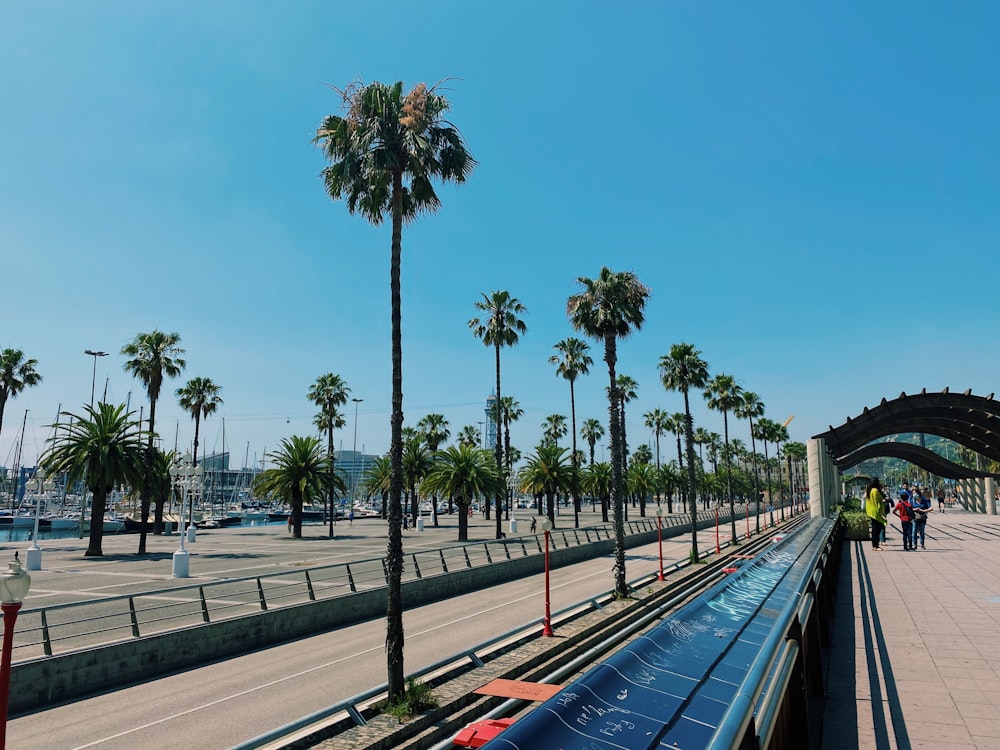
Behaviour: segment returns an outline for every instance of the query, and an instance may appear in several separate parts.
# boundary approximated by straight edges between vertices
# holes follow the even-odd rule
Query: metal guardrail
[[[167,588],[71,603],[23,609],[19,616],[14,646],[14,662],[128,640],[268,610],[338,597],[387,586],[387,572],[384,558],[373,558],[354,562],[304,568],[292,568],[262,575]],[[430,549],[404,555],[403,582],[485,566],[499,561],[544,554],[540,534]],[[612,524],[602,524],[590,527],[558,529],[551,532],[552,549],[570,548],[614,538]],[[626,536],[657,530],[655,516],[626,521]],[[662,517],[664,530],[690,524],[689,515],[677,513]],[[708,513],[699,513],[699,521],[706,520]]]

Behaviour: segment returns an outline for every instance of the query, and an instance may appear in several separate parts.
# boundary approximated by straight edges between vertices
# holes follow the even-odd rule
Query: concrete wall
[[[15,713],[232,656],[384,616],[386,605],[385,587],[324,600],[270,610],[221,621],[15,664],[12,669],[9,709]],[[518,543],[511,542],[511,560],[402,583],[403,607],[414,607],[543,572],[544,557],[536,553],[525,558]],[[612,553],[615,542],[611,539],[551,551],[550,560],[552,567],[561,567]],[[626,537],[626,546],[630,548],[656,542],[656,528]],[[690,531],[689,524],[664,529],[664,536],[680,536]],[[715,524],[713,518],[698,522],[699,530]]]

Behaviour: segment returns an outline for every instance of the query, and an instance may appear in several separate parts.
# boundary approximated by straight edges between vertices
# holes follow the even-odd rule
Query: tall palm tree
[[[558,414],[551,414],[545,418],[542,424],[543,432],[543,441],[557,445],[560,438],[566,435],[567,431],[566,420],[565,416]]]
[[[456,439],[460,445],[466,445],[470,447],[478,447],[480,443],[481,437],[479,429],[474,425],[465,425],[460,431]]]
[[[660,358],[659,367],[662,385],[669,391],[680,391],[683,395],[685,408],[684,417],[687,459],[688,488],[691,494],[691,524],[692,540],[691,561],[696,563],[699,558],[697,540],[697,526],[696,475],[694,459],[694,439],[693,420],[690,409],[689,394],[690,390],[704,388],[708,381],[708,365],[701,357],[701,352],[690,344],[682,342],[671,346],[670,353]]]
[[[449,424],[444,415],[437,413],[432,413],[426,415],[418,421],[417,427],[431,455],[431,460],[433,460],[442,443],[446,442],[450,436]],[[432,522],[435,527],[439,526],[437,497],[434,493],[432,507]]]
[[[556,366],[556,373],[567,380],[570,386],[571,406],[572,460],[574,468],[578,470],[579,466],[577,459],[577,436],[575,412],[575,381],[578,376],[588,374],[593,361],[589,354],[589,345],[584,341],[571,336],[553,346],[559,353],[548,358],[550,363]],[[580,499],[578,491],[574,495],[574,526],[579,527]]]
[[[522,492],[545,495],[547,502],[546,514],[551,522],[555,523],[555,499],[561,493],[577,491],[577,471],[567,454],[567,449],[561,448],[554,443],[545,443],[538,446],[534,454],[528,457],[526,465],[519,474]]]
[[[86,406],[84,416],[63,412],[71,420],[56,425],[48,447],[39,462],[49,474],[66,472],[68,485],[85,477],[86,487],[93,495],[89,540],[85,556],[102,556],[103,526],[107,496],[116,486],[125,484],[137,487],[144,481],[146,463],[145,434],[137,420],[133,419],[134,412],[126,412],[124,405],[113,405],[101,402],[96,407]]]
[[[430,472],[423,481],[423,485],[428,491],[440,493],[453,499],[459,505],[459,527],[458,542],[468,541],[468,514],[465,510],[477,496],[485,498],[503,490],[503,477],[490,453],[474,446],[463,444],[449,446],[439,453]]]
[[[640,460],[640,457],[645,457],[649,447],[643,444],[636,449],[633,461],[628,470],[628,481],[629,489],[633,496],[639,498],[640,516],[645,517],[645,507],[648,499],[655,489],[658,479],[656,470],[649,461]],[[645,451],[641,451],[644,447]]]
[[[277,450],[267,455],[274,467],[260,473],[254,480],[254,493],[261,496],[271,496],[289,504],[291,509],[292,529],[293,538],[302,538],[302,512],[304,504],[324,495],[329,482],[337,483],[342,492],[345,488],[342,477],[331,472],[329,456],[325,454],[320,439],[314,436],[294,436],[282,439]]]
[[[638,383],[631,377],[627,375],[621,374],[617,376],[617,389],[620,402],[620,412],[621,438],[623,458],[623,462],[627,464],[629,449],[628,450],[626,423],[626,411],[625,407],[628,402],[636,399]]]
[[[765,455],[764,460],[766,483],[768,499],[768,504],[772,509],[771,518],[773,522],[773,509],[774,501],[771,477],[771,466],[768,451],[768,442],[775,442],[778,435],[779,424],[763,416],[758,419],[756,426],[756,438],[762,441]]]
[[[527,326],[519,316],[527,311],[523,304],[506,290],[497,290],[488,295],[481,292],[482,300],[474,302],[474,307],[481,312],[482,316],[471,319],[468,324],[474,335],[487,346],[493,346],[495,352],[496,398],[499,405],[501,397],[501,386],[500,349],[505,346],[512,347],[518,343],[520,335],[526,332]],[[503,471],[502,444],[500,440],[500,416],[498,408],[493,414],[496,438],[495,454],[498,470]],[[502,494],[496,497],[496,539],[502,538]]]
[[[624,455],[616,371],[617,355],[617,341],[640,329],[644,321],[644,310],[651,291],[631,272],[614,272],[603,266],[596,278],[578,277],[579,292],[569,297],[567,304],[567,313],[574,329],[604,343],[604,359],[608,367],[609,434],[611,439],[612,489],[612,501],[615,517],[615,595],[621,598],[628,597],[629,589],[626,579],[624,536]]]
[[[38,363],[36,359],[25,359],[22,351],[10,348],[0,350],[0,431],[2,431],[4,409],[8,399],[16,397],[24,388],[37,386],[42,380],[42,376],[35,369]]]
[[[580,430],[581,436],[588,443],[589,449],[590,466],[594,464],[596,443],[603,437],[605,433],[603,427],[597,419],[591,418],[587,418],[583,423]]]
[[[780,424],[775,422],[773,425],[772,439],[775,444],[775,455],[778,462],[778,484],[780,490],[781,480],[780,476],[781,472],[780,467],[781,445],[789,440],[789,434],[787,428],[787,424]],[[779,493],[780,517],[783,521],[785,517],[784,510],[783,493]]]
[[[334,484],[331,477],[335,471],[334,429],[343,428],[347,422],[337,408],[345,405],[351,390],[340,376],[331,372],[319,376],[309,389],[307,399],[321,408],[313,423],[321,430],[326,432],[327,440],[327,454],[331,479],[328,483],[328,497],[324,500],[328,506],[329,535],[332,539],[334,532],[333,527],[336,513],[334,509]]]
[[[335,200],[345,199],[349,213],[359,213],[375,226],[380,224],[388,213],[392,226],[390,276],[391,299],[392,401],[390,450],[391,478],[387,551],[387,659],[389,700],[397,700],[405,694],[401,583],[403,564],[402,535],[402,430],[403,417],[400,278],[402,225],[424,212],[434,212],[440,205],[432,180],[464,183],[476,165],[459,131],[445,119],[450,103],[432,87],[419,83],[405,94],[402,81],[391,85],[376,82],[366,85],[356,81],[341,91],[344,114],[324,117],[315,138],[330,163],[322,172],[326,192]]]
[[[763,402],[756,393],[744,390],[742,396],[742,402],[735,407],[734,414],[739,418],[749,420],[753,470],[753,488],[755,501],[756,525],[755,532],[760,533],[760,485],[755,440],[754,418],[759,418],[763,416],[765,408]]]
[[[410,500],[410,513],[415,522],[419,514],[419,502],[417,492],[417,488],[432,467],[433,457],[421,436],[407,441],[404,447],[403,461],[404,479],[404,491],[408,491]]]
[[[790,497],[794,505],[795,502],[795,485],[792,470],[792,461],[795,461],[797,466],[801,466],[802,463],[806,461],[807,455],[807,449],[805,443],[795,442],[785,442],[784,450],[788,466],[790,486]]]
[[[738,541],[735,523],[735,508],[732,487],[731,465],[729,449],[728,414],[739,406],[743,401],[743,390],[732,375],[719,373],[709,383],[704,392],[708,407],[723,414],[724,422],[724,443],[725,447],[724,458],[726,473],[726,488],[731,520],[731,544],[736,545]]]
[[[146,485],[153,482],[154,461],[158,460],[154,448],[156,406],[164,377],[174,378],[178,376],[187,364],[182,356],[186,351],[178,345],[181,339],[178,333],[167,333],[157,330],[147,333],[138,333],[133,340],[122,347],[121,354],[128,358],[123,366],[125,371],[137,378],[144,384],[150,404],[147,455],[146,459],[147,479],[140,488],[140,533],[138,555],[146,554],[147,521],[151,498],[151,491]],[[160,526],[154,523],[154,531],[159,532]]]
[[[193,445],[193,465],[197,467],[200,426],[200,420],[216,412],[218,406],[224,403],[219,394],[221,387],[217,385],[209,378],[199,376],[189,380],[185,386],[176,390],[175,394],[179,401],[179,406],[190,414],[195,423],[195,431]]]
[[[391,484],[391,463],[388,455],[375,458],[365,471],[361,486],[367,498],[377,494],[381,497],[381,503],[382,517],[385,518],[387,513],[388,500]]]
[[[660,469],[660,436],[670,430],[670,417],[662,408],[656,408],[644,414],[645,426],[651,429],[654,435],[656,450],[656,468]]]
[[[608,514],[608,506],[611,498],[612,472],[610,463],[604,462],[591,463],[583,473],[581,480],[583,488],[590,496],[599,498],[601,502],[602,520],[605,524],[609,521]]]
[[[510,424],[520,419],[524,413],[518,401],[512,397],[506,396],[496,402],[501,412],[501,417],[504,427],[504,447],[506,463],[505,483],[513,474],[513,465],[515,461],[510,441]],[[510,508],[513,498],[509,495],[507,506],[507,519],[509,520]],[[508,483],[509,490],[512,496],[513,487]]]

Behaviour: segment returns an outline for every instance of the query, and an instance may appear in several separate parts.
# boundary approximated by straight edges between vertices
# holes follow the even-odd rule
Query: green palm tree
[[[617,376],[617,389],[620,402],[621,424],[621,438],[623,457],[623,463],[627,465],[629,449],[628,450],[626,423],[626,411],[625,407],[628,402],[636,399],[638,383],[631,377],[627,375],[621,374]]]
[[[447,441],[450,436],[449,424],[444,415],[437,413],[432,413],[425,416],[418,421],[417,427],[431,455],[432,461],[441,444]],[[437,497],[435,493],[433,497],[432,510],[432,522],[435,527],[439,526]]]
[[[518,317],[527,311],[522,303],[505,290],[498,290],[488,295],[481,293],[482,300],[475,302],[473,306],[484,315],[470,319],[468,324],[474,335],[487,346],[493,346],[495,351],[496,399],[500,404],[501,394],[501,366],[500,349],[505,346],[512,347],[518,343],[520,335],[526,332],[528,326]],[[495,410],[493,415],[496,431],[495,457],[498,469],[503,472],[502,444],[500,440],[500,417],[499,410]],[[496,500],[496,539],[502,538],[502,507],[504,491]]]
[[[334,430],[342,428],[346,425],[346,420],[337,407],[345,406],[351,390],[340,376],[331,372],[319,376],[309,389],[307,397],[311,402],[320,407],[320,413],[313,419],[316,427],[327,434],[327,452],[331,475],[335,472]],[[332,481],[328,483],[328,496],[324,501],[328,508],[329,537],[334,537],[334,522],[336,514],[334,507],[334,485]]]
[[[756,426],[756,438],[762,441],[764,449],[764,462],[766,483],[768,500],[768,504],[772,509],[772,523],[773,521],[773,511],[774,501],[771,472],[771,466],[768,449],[768,442],[774,442],[778,436],[779,424],[763,416],[758,419]]]
[[[123,366],[126,372],[130,373],[144,384],[150,404],[147,455],[147,480],[140,489],[140,532],[138,555],[146,554],[147,521],[151,499],[151,492],[145,485],[153,481],[154,463],[157,459],[154,447],[156,407],[164,377],[173,378],[179,376],[187,363],[182,357],[186,350],[179,347],[180,337],[178,333],[167,333],[157,330],[147,333],[138,333],[133,340],[122,347],[121,354],[129,358]],[[160,506],[160,517],[154,520],[154,533],[162,531],[162,506]]]
[[[732,375],[719,373],[708,384],[704,392],[708,408],[723,413],[724,423],[724,442],[725,448],[724,457],[726,473],[726,493],[730,512],[731,528],[731,543],[735,546],[738,542],[735,521],[735,503],[732,488],[732,473],[729,448],[728,415],[743,403],[743,389]]]
[[[593,361],[589,354],[589,345],[584,341],[571,336],[553,346],[559,353],[548,358],[550,363],[556,366],[556,373],[567,380],[570,386],[571,406],[572,460],[575,469],[579,470],[579,463],[577,459],[577,435],[575,409],[575,381],[578,376],[588,374]],[[574,527],[579,528],[580,497],[578,491],[574,496]]]
[[[591,418],[587,418],[583,423],[580,430],[582,438],[588,443],[589,449],[590,466],[594,464],[596,443],[603,437],[605,433],[603,427],[597,419]]]
[[[546,514],[551,522],[555,523],[555,499],[559,494],[577,491],[577,470],[572,464],[567,449],[561,448],[554,443],[546,443],[538,446],[534,454],[528,457],[526,465],[519,474],[521,491],[544,495],[547,501]]]
[[[427,491],[436,492],[453,498],[459,507],[459,527],[458,542],[468,541],[468,514],[465,510],[477,496],[484,499],[503,491],[503,478],[496,465],[494,458],[488,451],[470,445],[460,444],[439,452],[430,472],[423,481],[423,485]]]
[[[796,466],[800,466],[806,461],[807,455],[807,449],[805,443],[795,442],[786,442],[784,449],[786,459],[788,463],[788,469],[790,488],[789,492],[792,502],[795,503],[795,486],[792,461],[795,461]]]
[[[36,359],[25,359],[22,351],[10,348],[0,350],[0,431],[2,431],[3,418],[5,406],[9,398],[15,398],[25,387],[34,387],[42,381],[42,377],[35,369],[38,363]]]
[[[608,514],[608,506],[611,498],[612,472],[610,463],[604,462],[590,464],[582,475],[581,482],[584,489],[590,496],[599,498],[601,502],[602,514],[602,520],[605,524],[609,521]]]
[[[410,512],[413,519],[417,518],[419,514],[419,504],[417,492],[417,488],[430,470],[433,463],[433,456],[422,438],[407,441],[404,447],[403,461],[404,481],[404,489],[408,492],[410,500]]]
[[[641,448],[649,452],[649,447],[644,444],[637,448],[628,471],[628,484],[631,494],[639,499],[640,516],[645,517],[645,509],[647,501],[653,493],[658,483],[657,471],[649,461],[643,461],[639,459]]]
[[[479,447],[481,437],[479,429],[474,425],[465,425],[460,431],[456,439],[460,445],[465,445],[469,447]]]
[[[667,391],[680,391],[683,395],[685,408],[684,419],[687,459],[688,488],[691,494],[690,501],[692,544],[691,561],[696,563],[699,558],[697,540],[697,530],[696,475],[694,459],[694,438],[693,421],[690,409],[689,392],[693,389],[705,388],[709,377],[707,364],[701,357],[701,352],[692,345],[682,342],[671,346],[670,353],[661,357],[659,363],[661,382]]]
[[[513,475],[513,465],[515,461],[510,441],[510,424],[519,420],[524,413],[518,401],[512,397],[506,396],[496,402],[501,410],[501,416],[504,426],[504,446],[506,461],[505,481]],[[513,498],[508,496],[507,517],[509,521],[510,506]],[[511,493],[513,488],[509,488]]]
[[[403,417],[400,275],[402,223],[441,206],[432,181],[464,183],[476,165],[459,131],[445,119],[450,103],[432,87],[419,83],[406,94],[401,81],[390,86],[376,81],[368,85],[357,82],[340,91],[345,115],[330,115],[323,119],[315,138],[330,163],[322,172],[326,192],[335,200],[345,199],[349,213],[359,213],[374,225],[380,225],[387,214],[391,217],[391,261],[390,265],[392,390],[390,453],[391,483],[389,495],[387,557],[388,582],[387,611],[387,637],[388,699],[395,702],[405,694],[401,582],[403,566],[402,531],[402,431]]]
[[[218,405],[224,403],[218,394],[221,389],[211,379],[199,376],[189,380],[185,386],[176,390],[175,394],[178,398],[180,406],[191,415],[195,423],[195,429],[193,447],[193,466],[197,466],[200,428],[201,418],[206,418],[217,410]],[[194,497],[192,493],[189,503],[189,518],[193,525],[193,505]]]
[[[376,494],[381,497],[381,503],[382,517],[385,518],[387,513],[388,501],[391,485],[391,464],[389,456],[385,455],[376,458],[365,471],[361,484],[362,490],[369,499]]]
[[[754,418],[759,418],[763,416],[765,407],[761,399],[756,393],[744,390],[742,397],[742,403],[738,404],[734,410],[734,415],[739,418],[749,420],[751,443],[753,471],[753,489],[755,501],[756,525],[755,531],[759,534],[760,530],[760,487],[757,457],[755,442],[755,433]]]
[[[640,329],[644,321],[644,309],[651,291],[631,272],[614,272],[603,266],[597,278],[577,277],[582,290],[568,298],[567,313],[574,329],[604,343],[604,358],[608,368],[609,431],[611,440],[612,488],[612,501],[615,517],[615,595],[621,598],[628,597],[629,588],[626,580],[623,507],[625,494],[623,436],[616,371],[617,355],[617,341]]]
[[[656,450],[656,468],[660,469],[660,436],[669,431],[670,419],[669,415],[661,408],[656,408],[644,414],[645,426],[651,429],[654,435]]]
[[[63,412],[71,420],[54,426],[54,433],[40,462],[47,474],[66,473],[68,485],[85,477],[86,488],[92,493],[91,527],[86,557],[102,556],[103,525],[107,497],[113,488],[123,484],[138,487],[144,480],[147,453],[143,443],[147,436],[138,421],[133,419],[134,412],[126,412],[124,405],[113,405],[101,402],[96,407],[86,406],[84,416]]]
[[[543,441],[557,445],[560,438],[566,435],[567,431],[566,420],[565,416],[558,414],[551,414],[545,418],[542,424],[543,432]]]
[[[653,456],[651,448],[647,444],[643,443],[636,448],[631,457],[631,463],[649,464],[651,465],[653,460]]]
[[[254,481],[254,492],[259,495],[272,497],[289,504],[291,508],[293,538],[302,538],[302,506],[324,496],[331,481],[341,491],[346,490],[342,477],[331,472],[329,457],[324,452],[321,440],[314,436],[294,436],[282,439],[277,450],[267,455],[274,467],[261,472]]]

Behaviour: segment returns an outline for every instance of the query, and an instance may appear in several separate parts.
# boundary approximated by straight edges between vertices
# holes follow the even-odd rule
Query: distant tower
[[[497,400],[495,394],[492,393],[487,399],[484,411],[486,416],[484,443],[484,448],[495,451],[497,438],[497,429],[495,409],[495,405]]]

